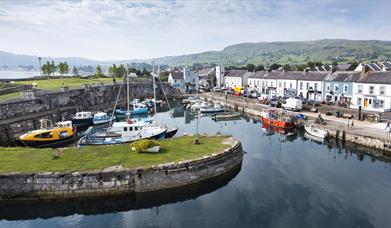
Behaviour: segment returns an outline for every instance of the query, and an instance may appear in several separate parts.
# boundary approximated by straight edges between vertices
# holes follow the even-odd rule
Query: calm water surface
[[[240,171],[226,180],[216,181],[185,193],[170,191],[151,196],[151,202],[129,200],[133,196],[123,196],[114,199],[88,200],[80,204],[72,202],[44,205],[35,205],[31,207],[24,205],[11,207],[0,203],[0,227],[172,227],[391,227],[391,169],[389,164],[375,159],[356,151],[317,143],[300,136],[287,137],[277,133],[270,135],[265,134],[260,123],[244,119],[226,122],[215,122],[206,116],[199,120],[199,132],[211,134],[220,133],[232,135],[240,140],[246,153]],[[158,114],[158,120],[162,120],[171,126],[177,125],[180,129],[179,134],[196,132],[196,120],[191,113],[185,112],[178,106],[174,110],[175,122],[168,112]],[[10,208],[17,212],[19,206],[20,212],[4,213]]]

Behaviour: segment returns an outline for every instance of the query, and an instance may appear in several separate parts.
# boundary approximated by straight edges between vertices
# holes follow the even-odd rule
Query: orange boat
[[[262,123],[265,125],[269,125],[274,127],[288,129],[293,128],[296,126],[295,125],[292,118],[288,117],[286,117],[278,113],[276,113],[272,110],[268,110],[266,111],[261,113]]]

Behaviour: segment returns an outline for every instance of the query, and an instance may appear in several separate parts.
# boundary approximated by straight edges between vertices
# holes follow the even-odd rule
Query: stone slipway
[[[120,167],[111,167],[100,171],[88,172],[60,173],[56,172],[36,173],[24,174],[18,173],[0,174],[0,199],[28,199],[51,198],[67,198],[87,196],[109,195],[125,193],[135,193],[150,192],[167,189],[186,186],[210,179],[224,174],[235,168],[240,167],[243,159],[243,150],[240,142],[232,137],[222,140],[222,144],[228,144],[229,148],[198,159],[184,161],[177,163],[167,163],[156,166],[127,169]]]

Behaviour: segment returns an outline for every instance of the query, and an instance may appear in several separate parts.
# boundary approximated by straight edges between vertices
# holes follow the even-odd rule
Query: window
[[[52,132],[46,132],[36,135],[35,134],[35,138],[52,138]]]
[[[318,91],[318,83],[315,83],[314,86],[314,90],[317,91]]]
[[[362,99],[363,98],[358,97],[357,100],[357,105],[361,105]]]
[[[369,86],[369,94],[374,94],[374,86]]]
[[[384,100],[378,100],[379,104],[379,108],[384,108]]]
[[[336,84],[334,86],[334,92],[338,92],[339,90],[339,86],[340,85]]]
[[[282,85],[281,81],[279,81],[279,87],[283,86]]]
[[[300,82],[300,89],[303,89],[303,82]]]
[[[326,91],[330,91],[330,84],[326,84]]]
[[[290,83],[290,88],[292,88],[292,83]]]
[[[309,83],[307,81],[306,86],[307,91],[309,88]]]
[[[129,131],[133,131],[133,127],[129,127]]]
[[[363,92],[363,85],[358,85],[357,93],[358,92],[360,94],[364,93]]]
[[[124,126],[123,131],[127,131],[128,130],[126,126],[125,128]]]
[[[286,82],[284,81],[283,86],[285,89],[286,85]]]
[[[345,84],[344,87],[343,91],[344,93],[348,93],[348,85]]]
[[[386,87],[384,86],[380,86],[380,95],[385,95]],[[384,101],[383,100],[383,102],[384,102]]]

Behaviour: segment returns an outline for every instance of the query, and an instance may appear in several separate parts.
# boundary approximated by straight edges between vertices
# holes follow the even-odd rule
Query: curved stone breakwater
[[[149,192],[185,186],[213,178],[223,174],[241,165],[243,157],[243,150],[240,142],[230,136],[221,143],[230,145],[230,147],[220,152],[215,153],[210,156],[205,156],[201,158],[177,163],[167,163],[156,166],[127,169],[120,167],[111,167],[100,171],[90,172],[58,173],[46,172],[48,173],[33,173],[29,174],[13,173],[0,175],[0,199],[28,199],[51,198],[68,198],[86,196],[111,195],[125,193],[133,193]]]

